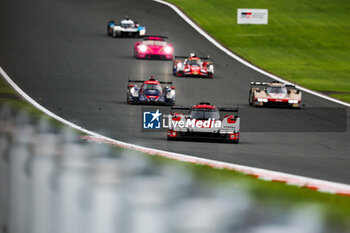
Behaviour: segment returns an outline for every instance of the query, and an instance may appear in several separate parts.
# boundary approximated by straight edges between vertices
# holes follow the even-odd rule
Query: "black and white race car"
[[[119,24],[117,24],[112,20],[107,23],[107,34],[114,37],[123,37],[121,36],[129,37],[133,37],[144,36],[146,32],[146,28],[145,26],[141,26],[136,22],[130,19],[126,16],[125,17]]]
[[[164,105],[174,105],[176,96],[175,87],[172,86],[172,82],[168,82],[160,81],[156,80],[152,75],[147,81],[139,80],[128,80],[127,95],[127,103],[132,104],[143,104]],[[143,83],[140,87],[135,84],[130,83]],[[166,86],[162,87],[162,84],[170,84],[170,87]]]
[[[222,107],[217,107],[205,102],[202,102],[191,107],[179,106],[172,106],[172,112],[169,118],[167,137],[168,140],[191,139],[206,139],[213,140],[217,139],[229,142],[238,143],[240,136],[240,119],[238,115],[238,108]],[[221,116],[220,112],[234,112],[236,115],[227,115]],[[173,110],[185,110],[189,112],[185,115],[184,113],[174,113]]]

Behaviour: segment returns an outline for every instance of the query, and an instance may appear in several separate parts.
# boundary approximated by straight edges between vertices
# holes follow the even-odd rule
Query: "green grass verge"
[[[0,75],[0,98],[12,98],[10,97],[16,98],[17,96],[15,90],[14,91]]]
[[[323,0],[317,1],[305,0],[222,0],[166,0],[175,4],[202,27],[206,31],[223,44],[240,56],[261,68],[290,81],[317,91],[343,92],[332,96],[350,102],[350,3],[346,0]],[[237,8],[260,8],[269,10],[269,25],[237,25]]]
[[[30,112],[32,115],[45,118],[57,126],[61,126],[61,123],[54,119],[48,116],[41,111],[34,107],[23,99],[17,93],[7,82],[0,74],[0,103],[3,103],[8,104],[14,108],[18,110],[24,110]]]
[[[331,97],[339,99],[346,102],[350,102],[350,94],[330,94]]]

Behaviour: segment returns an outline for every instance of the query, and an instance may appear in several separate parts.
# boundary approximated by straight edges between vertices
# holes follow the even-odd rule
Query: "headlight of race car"
[[[145,35],[146,30],[145,29],[141,29],[139,33],[141,35]]]
[[[137,92],[133,86],[130,90],[130,95],[131,93],[132,97],[138,97],[139,95],[138,90]]]
[[[209,69],[213,71],[214,70],[214,66],[213,65],[209,65]]]
[[[206,73],[207,71],[203,69],[201,69],[201,73]]]
[[[145,45],[140,45],[139,48],[140,52],[146,52],[147,50],[147,46]]]
[[[190,71],[190,68],[187,68],[183,71],[187,72]]]
[[[298,103],[298,100],[294,100],[290,99],[292,100],[288,100],[288,103]]]
[[[171,53],[172,49],[170,46],[166,46],[164,49],[164,52],[167,53]]]
[[[268,99],[264,98],[258,98],[258,102],[268,102]]]
[[[174,98],[175,94],[175,90],[171,90],[167,92],[166,96],[169,100],[170,99]]]

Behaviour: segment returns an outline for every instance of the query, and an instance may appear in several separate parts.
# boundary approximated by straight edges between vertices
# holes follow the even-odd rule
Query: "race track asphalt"
[[[219,50],[194,30],[171,9],[161,4],[148,0],[31,0],[3,0],[0,9],[0,65],[20,88],[49,110],[66,119],[85,128],[115,139],[144,146],[217,160],[350,184],[350,169],[349,148],[350,136],[346,113],[348,109],[324,99],[303,92],[304,107],[300,110],[271,108],[252,108],[247,104],[250,81],[271,81],[267,77],[241,64]],[[220,106],[231,106],[240,105],[241,125],[242,130],[240,144],[180,141],[176,142],[167,142],[165,132],[148,133],[141,131],[140,119],[142,106],[132,106],[125,104],[127,79],[144,79],[151,75],[165,81],[173,80],[177,93],[177,105],[191,105],[201,101],[207,101]],[[106,22],[111,19],[120,20],[125,14],[147,26],[147,34],[168,36],[170,42],[174,43],[176,55],[186,55],[194,51],[200,56],[210,55],[215,65],[215,79],[177,78],[171,74],[172,61],[160,61],[138,60],[133,57],[133,44],[139,39],[115,38],[106,36]]]

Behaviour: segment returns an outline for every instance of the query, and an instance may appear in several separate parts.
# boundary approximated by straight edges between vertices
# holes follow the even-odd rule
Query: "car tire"
[[[209,72],[207,74],[208,79],[209,78],[213,78],[213,73]]]
[[[107,35],[112,35],[111,31],[109,30],[111,29],[110,25],[111,23],[115,24],[115,21],[111,20],[112,21],[108,21],[107,26]]]
[[[127,104],[131,104],[131,103],[128,93],[126,96],[126,100]]]
[[[255,107],[259,105],[256,105],[254,100],[255,98],[254,94],[252,94],[252,106]]]
[[[249,100],[248,98],[249,105],[253,105],[253,99],[254,101],[253,96],[253,95],[250,89],[249,96]]]

